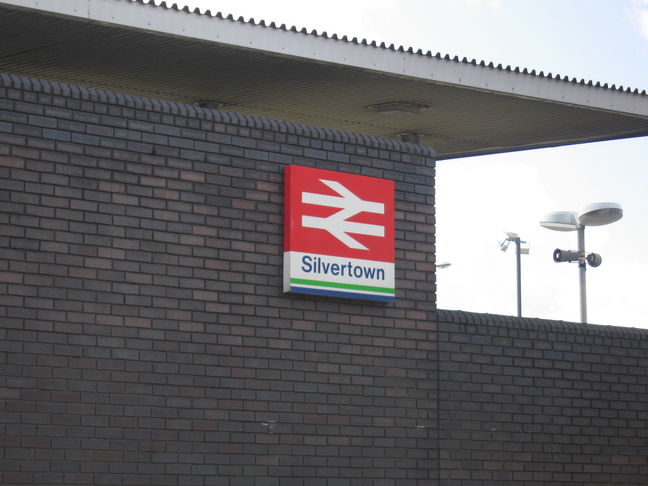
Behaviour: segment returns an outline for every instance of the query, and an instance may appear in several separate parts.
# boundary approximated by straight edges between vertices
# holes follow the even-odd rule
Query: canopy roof
[[[417,133],[419,142],[434,147],[440,159],[648,135],[648,95],[644,92],[528,71],[378,44],[257,22],[170,6],[126,0],[67,0],[63,2],[45,2],[37,0],[0,0],[0,71],[191,104],[197,103],[235,112],[388,138]]]

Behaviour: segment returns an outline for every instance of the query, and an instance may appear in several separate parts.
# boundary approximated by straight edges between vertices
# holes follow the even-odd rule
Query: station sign
[[[284,269],[284,291],[371,300],[391,301],[395,299],[394,232],[394,183],[390,180],[292,165],[285,168]]]

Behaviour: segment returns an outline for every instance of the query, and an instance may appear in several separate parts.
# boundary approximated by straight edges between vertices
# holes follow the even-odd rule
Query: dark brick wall
[[[0,86],[0,170],[2,174],[0,309],[1,484],[267,485],[424,484],[438,474],[435,434],[435,325],[427,318],[434,309],[434,164],[431,151],[420,146],[299,126],[5,75]],[[287,296],[282,293],[283,167],[292,163],[392,179],[396,182],[398,299],[395,305]]]
[[[435,485],[646,484],[648,448],[648,336],[647,332],[434,310],[434,154],[424,147],[0,74],[0,484],[155,485]],[[397,302],[384,304],[285,295],[281,292],[283,166],[293,163],[393,179],[396,183]]]
[[[445,486],[466,485],[648,485],[648,331],[640,330],[440,311],[438,331],[440,483]]]

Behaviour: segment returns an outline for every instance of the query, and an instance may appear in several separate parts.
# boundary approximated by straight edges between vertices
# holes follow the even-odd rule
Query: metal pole
[[[522,317],[522,310],[521,287],[521,242],[519,237],[515,239],[516,249],[517,271],[517,303],[518,317]]]
[[[584,235],[585,227],[580,225],[577,230],[578,240],[578,263],[579,269],[580,291],[580,301],[581,323],[586,323],[587,321],[586,285],[586,266],[585,243],[585,237]]]

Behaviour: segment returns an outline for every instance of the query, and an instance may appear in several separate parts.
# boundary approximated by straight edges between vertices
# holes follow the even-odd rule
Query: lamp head
[[[557,231],[572,231],[580,229],[585,226],[597,226],[609,224],[619,220],[623,215],[623,211],[620,204],[612,202],[599,202],[586,205],[578,213],[573,211],[556,211],[545,214],[540,221],[540,226]]]
[[[590,203],[582,208],[579,214],[578,220],[581,225],[586,226],[597,226],[609,224],[617,221],[621,219],[623,215],[623,211],[620,204],[612,202],[599,202],[597,203]]]
[[[540,225],[548,229],[559,231],[576,231],[580,226],[577,217],[577,213],[573,211],[556,211],[545,214],[541,219]]]

